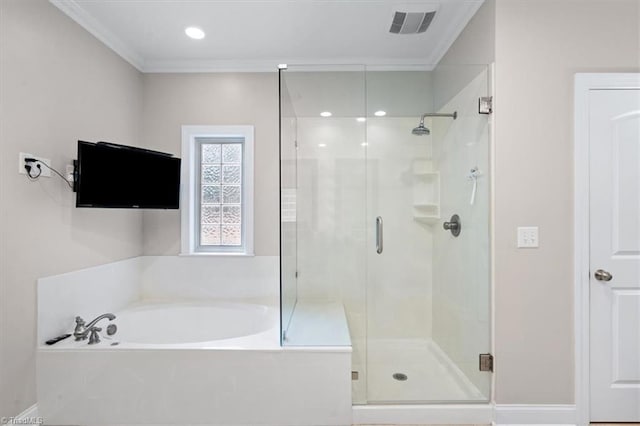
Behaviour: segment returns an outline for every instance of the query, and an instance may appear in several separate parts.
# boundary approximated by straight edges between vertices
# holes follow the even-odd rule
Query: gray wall
[[[181,125],[255,125],[254,155],[255,159],[254,214],[255,255],[279,255],[279,211],[278,96],[278,73],[217,73],[213,74],[148,74],[144,75],[143,143],[151,148],[180,155],[181,147]],[[180,213],[176,211],[144,211],[144,253],[148,255],[177,255],[180,250]]]
[[[479,74],[485,70],[487,65],[495,61],[495,6],[496,0],[486,0],[433,71],[434,91],[434,111],[438,111],[474,79]]]
[[[90,209],[76,209],[74,195],[62,180],[54,176],[33,182],[18,173],[18,153],[22,151],[52,159],[53,167],[63,169],[75,157],[77,139],[110,140],[128,144],[139,144],[139,119],[141,112],[141,74],[45,0],[1,0],[0,5],[0,201],[1,208],[0,271],[0,416],[15,415],[35,402],[36,278],[109,262],[142,254],[142,213],[134,211]]]
[[[495,251],[494,290],[496,372],[495,397],[497,404],[574,404],[573,249],[572,240],[573,200],[573,75],[578,72],[640,72],[640,0],[487,0],[434,71],[437,108],[469,78],[461,64],[488,63],[495,61],[494,169],[494,207],[495,225],[493,243]],[[536,250],[520,250],[516,248],[516,227],[537,224],[540,228],[540,248]]]
[[[639,20],[639,0],[496,0],[495,205],[495,292],[496,402],[503,404],[568,404],[574,402],[573,251],[572,239],[573,207],[573,75],[578,72],[599,72],[640,71]],[[538,225],[540,229],[540,248],[536,250],[516,249],[516,226]]]

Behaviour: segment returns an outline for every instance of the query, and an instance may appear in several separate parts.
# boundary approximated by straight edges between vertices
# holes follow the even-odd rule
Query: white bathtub
[[[279,347],[279,321],[278,310],[273,307],[259,304],[216,301],[160,302],[148,301],[133,304],[123,310],[115,312],[116,319],[111,322],[104,318],[98,325],[104,330],[100,333],[101,342],[94,345],[87,345],[88,340],[77,342],[71,337],[50,348],[60,349],[84,349],[88,350],[105,349],[194,349],[274,349]],[[110,323],[117,324],[117,331],[112,337],[105,333],[106,327]],[[85,318],[88,322],[92,318]]]
[[[118,327],[117,333],[111,337],[103,335],[103,344],[111,344],[115,342],[126,347],[149,348],[168,347],[181,348],[221,348],[254,349],[277,348],[279,344],[279,318],[277,309],[265,305],[244,303],[220,302],[182,302],[178,303],[156,302],[146,302],[135,304],[124,310],[117,313],[114,322]]]
[[[279,314],[276,308],[258,304],[216,301],[212,302],[153,302],[137,303],[115,313],[118,332],[111,337],[102,332],[100,344],[88,345],[86,341],[76,342],[71,337],[52,346],[41,345],[37,350],[38,410],[48,425],[80,424],[87,426],[122,425],[258,425],[343,425],[351,423],[351,347],[282,348],[279,344]],[[104,320],[100,324],[105,331],[109,321]]]
[[[170,304],[165,303],[143,304],[120,312],[117,316],[117,322],[120,326],[119,331],[115,336],[124,342],[150,344],[176,344],[214,341],[249,336],[265,332],[277,326],[277,313],[275,309],[262,305],[217,302],[215,303],[192,303]]]

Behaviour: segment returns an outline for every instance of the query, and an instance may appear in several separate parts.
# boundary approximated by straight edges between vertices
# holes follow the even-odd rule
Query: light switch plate
[[[517,248],[539,248],[539,231],[538,227],[528,226],[530,227],[517,227]]]

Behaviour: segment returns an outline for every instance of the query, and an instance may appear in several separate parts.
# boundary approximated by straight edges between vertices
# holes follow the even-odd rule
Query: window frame
[[[254,126],[250,125],[227,126],[211,125],[198,126],[188,125],[182,125],[182,132],[181,203],[181,255],[209,255],[218,256],[223,255],[254,256],[254,213],[253,209],[254,193]],[[232,138],[242,138],[242,191],[241,207],[242,227],[242,246],[200,246],[200,202],[201,192],[200,183],[201,175],[200,148],[202,144],[200,138],[228,140]]]

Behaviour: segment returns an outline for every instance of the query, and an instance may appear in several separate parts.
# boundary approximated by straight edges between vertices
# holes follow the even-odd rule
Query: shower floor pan
[[[368,369],[368,378],[367,399],[371,404],[443,402],[467,402],[471,401],[484,402],[488,400],[443,351],[436,343],[429,339],[380,339],[369,342],[367,363]]]

